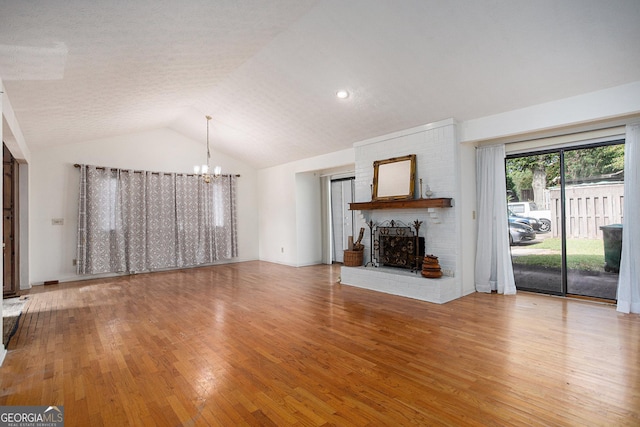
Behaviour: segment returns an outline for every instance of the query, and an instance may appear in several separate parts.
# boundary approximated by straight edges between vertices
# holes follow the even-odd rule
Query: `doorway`
[[[353,202],[355,178],[351,177],[331,181],[331,217],[332,231],[331,236],[332,262],[344,263],[344,250],[348,249],[349,241],[349,237],[354,236],[354,213],[349,208],[349,203]]]
[[[624,178],[624,139],[605,143],[586,145],[508,156],[506,160],[508,210],[512,261],[517,289],[560,295],[575,295],[615,301],[620,258]]]

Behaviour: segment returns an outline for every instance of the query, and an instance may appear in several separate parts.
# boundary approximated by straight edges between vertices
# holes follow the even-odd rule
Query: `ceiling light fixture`
[[[212,178],[215,179],[221,176],[221,167],[217,165],[214,169],[213,174],[209,174],[210,166],[210,157],[209,130],[209,123],[212,117],[207,115],[205,117],[207,121],[206,143],[207,147],[207,159],[206,163],[201,166],[198,165],[194,166],[194,174],[202,176],[205,183],[210,183]]]
[[[343,90],[339,90],[336,92],[336,96],[340,99],[344,99],[348,98],[350,94],[349,93],[347,90],[341,89]]]

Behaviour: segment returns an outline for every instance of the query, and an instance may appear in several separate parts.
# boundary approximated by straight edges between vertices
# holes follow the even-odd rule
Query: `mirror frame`
[[[373,165],[374,169],[372,197],[372,201],[397,200],[406,200],[414,198],[415,184],[416,155],[414,154],[392,158],[384,160],[374,161]]]

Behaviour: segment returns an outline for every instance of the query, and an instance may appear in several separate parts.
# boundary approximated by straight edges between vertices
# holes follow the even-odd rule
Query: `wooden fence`
[[[621,224],[623,220],[623,206],[624,200],[622,183],[604,183],[600,184],[585,184],[565,187],[566,217],[566,228],[567,238],[578,238],[601,239],[602,235],[601,226],[613,224]],[[560,211],[560,188],[549,188],[552,223],[552,232],[554,237],[559,237]]]

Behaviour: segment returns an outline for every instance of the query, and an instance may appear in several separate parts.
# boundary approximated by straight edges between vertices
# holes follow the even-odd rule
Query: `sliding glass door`
[[[559,183],[560,165],[560,152],[547,152],[510,158],[506,161],[508,200],[509,231],[514,272],[517,288],[559,295],[563,294],[562,265],[562,235],[561,218],[558,211],[552,213],[551,208],[550,189],[557,188]]]
[[[624,140],[611,143],[576,147],[509,157],[506,162],[510,233],[512,237],[512,258],[517,288],[561,295],[569,294],[614,300],[616,296],[622,229]]]
[[[567,279],[567,293],[616,300],[616,294],[620,259],[624,177],[624,145],[610,145],[569,150],[564,151],[564,184]]]
[[[332,235],[331,243],[332,245],[332,261],[341,263],[344,262],[344,250],[348,248],[348,240],[350,236],[354,236],[354,213],[349,208],[349,203],[353,202],[354,186],[355,178],[346,178],[346,179],[331,180],[331,213]]]

